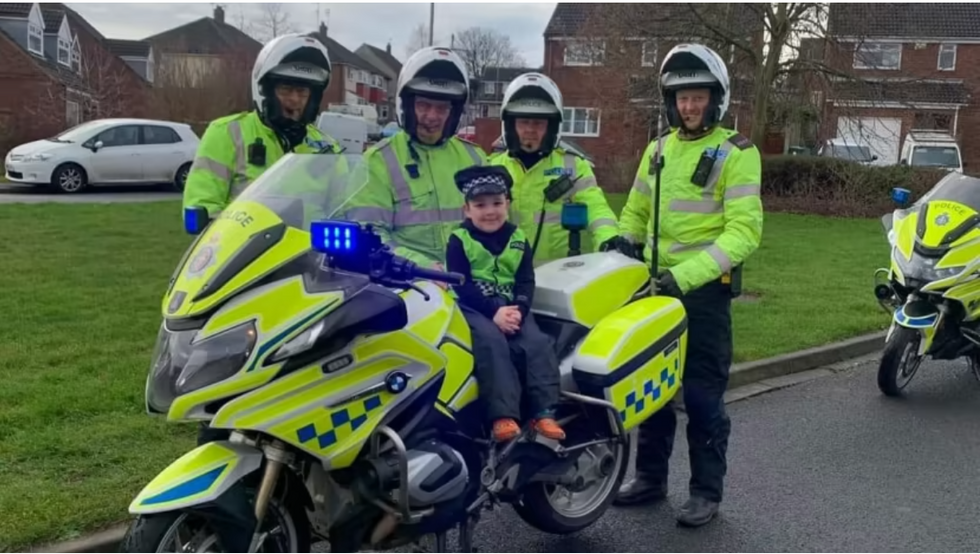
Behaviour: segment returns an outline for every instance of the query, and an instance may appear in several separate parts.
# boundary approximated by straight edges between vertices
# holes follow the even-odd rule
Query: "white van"
[[[347,153],[360,153],[364,151],[369,139],[368,134],[368,123],[363,117],[328,111],[320,113],[315,126],[323,133],[337,140]]]
[[[954,137],[947,132],[935,131],[910,131],[906,137],[901,151],[900,160],[901,165],[910,165],[914,167],[925,167],[940,168],[963,173],[962,152]]]

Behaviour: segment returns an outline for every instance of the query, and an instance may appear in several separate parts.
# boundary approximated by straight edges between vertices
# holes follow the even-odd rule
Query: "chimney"
[[[386,49],[387,54],[391,55],[391,45],[390,40],[387,44]]]
[[[215,7],[213,17],[215,21],[221,24],[225,24],[225,13],[223,8],[220,5]]]
[[[319,28],[319,32],[320,36],[325,37],[327,36],[327,27],[325,23],[321,21],[320,24]]]

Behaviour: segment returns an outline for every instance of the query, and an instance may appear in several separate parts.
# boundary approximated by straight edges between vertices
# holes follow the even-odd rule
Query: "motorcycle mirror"
[[[904,188],[897,187],[892,189],[891,193],[891,197],[894,202],[900,207],[905,207],[909,201],[911,197],[911,191]]]
[[[184,209],[183,220],[185,232],[191,235],[198,235],[205,229],[210,222],[209,215],[206,208],[199,206],[189,206]]]

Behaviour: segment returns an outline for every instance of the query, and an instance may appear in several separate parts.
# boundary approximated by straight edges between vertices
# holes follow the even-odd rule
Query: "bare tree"
[[[405,49],[406,58],[411,56],[416,52],[429,45],[428,35],[429,37],[428,25],[421,23],[414,27],[409,36]]]
[[[463,59],[468,71],[471,76],[481,76],[488,67],[522,67],[526,63],[511,43],[509,37],[492,29],[476,26],[467,28],[455,35],[454,49]]]
[[[288,5],[281,3],[264,3],[259,4],[260,10],[260,16],[252,22],[255,34],[261,37],[261,42],[266,42],[281,35],[293,32],[294,28],[289,11]]]

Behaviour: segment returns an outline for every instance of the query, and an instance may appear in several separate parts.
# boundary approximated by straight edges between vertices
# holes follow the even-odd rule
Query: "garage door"
[[[838,117],[837,137],[851,142],[868,145],[873,153],[878,156],[878,160],[873,165],[897,165],[900,149],[902,120],[898,118],[852,117]]]

